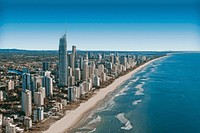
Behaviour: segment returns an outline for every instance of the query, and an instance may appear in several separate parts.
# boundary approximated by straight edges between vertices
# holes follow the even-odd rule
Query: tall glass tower
[[[59,85],[60,87],[64,87],[67,86],[67,47],[66,34],[65,34],[60,38],[59,43]]]

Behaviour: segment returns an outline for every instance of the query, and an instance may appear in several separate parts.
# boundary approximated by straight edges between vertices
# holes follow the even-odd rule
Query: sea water
[[[180,53],[178,54],[173,54],[167,57],[154,62],[150,64],[146,67],[139,71],[123,84],[116,89],[100,106],[93,110],[81,125],[71,132],[77,132],[86,133],[90,132],[99,133],[200,133],[200,53]]]

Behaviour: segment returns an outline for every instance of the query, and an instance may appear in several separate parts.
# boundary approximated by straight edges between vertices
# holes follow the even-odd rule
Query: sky
[[[18,0],[0,0],[0,48],[12,48],[32,50],[58,50],[59,43],[59,39],[66,31],[67,37],[68,50],[73,45],[77,46],[77,49],[82,50],[113,50],[146,51],[164,51],[168,50],[181,51],[200,51],[200,0],[137,0],[83,0],[85,1],[77,0],[70,1],[66,0]]]

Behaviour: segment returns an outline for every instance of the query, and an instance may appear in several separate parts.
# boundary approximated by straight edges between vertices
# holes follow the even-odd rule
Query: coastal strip
[[[157,58],[156,58],[152,60],[145,63],[146,64],[141,65],[127,74],[116,79],[115,80],[113,83],[104,88],[100,89],[97,93],[97,94],[92,97],[87,101],[83,103],[81,103],[79,107],[66,114],[63,118],[57,121],[50,126],[48,130],[44,131],[44,133],[61,133],[69,131],[72,127],[79,122],[79,121],[84,115],[86,113],[92,109],[96,107],[96,105],[106,97],[109,93],[113,92],[116,88],[122,84],[127,80],[133,76],[134,74],[148,65],[153,62],[161,59],[167,57],[165,56]]]

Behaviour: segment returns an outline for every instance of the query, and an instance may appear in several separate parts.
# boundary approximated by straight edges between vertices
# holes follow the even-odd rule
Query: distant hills
[[[167,53],[171,53],[173,51],[111,51],[95,50],[78,50],[76,51],[82,54],[84,54],[86,52],[91,52],[95,54],[100,53],[110,54],[111,53],[128,54],[126,53],[131,54],[139,55],[143,54],[148,55],[148,54],[153,55],[151,54],[156,54],[160,53],[159,54],[163,53],[163,54]],[[31,50],[15,49],[0,49],[0,53],[44,53],[44,51],[47,55],[47,53],[52,54],[57,54],[58,52],[58,50]],[[71,52],[71,50],[68,50],[68,52]],[[174,50],[173,52],[175,52]]]
[[[47,52],[45,51],[52,52],[57,52],[57,50],[29,50],[15,49],[0,49],[0,52],[45,52],[43,51]]]

